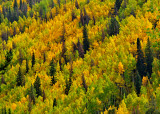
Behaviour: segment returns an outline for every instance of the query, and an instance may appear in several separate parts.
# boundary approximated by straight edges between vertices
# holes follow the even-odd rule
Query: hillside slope
[[[3,113],[39,113],[60,113],[64,114],[73,113],[116,113],[120,114],[131,113],[160,113],[160,38],[160,4],[159,0],[78,0],[74,1],[64,0],[59,0],[55,1],[49,0],[23,0],[8,1],[2,0],[0,3],[0,71],[1,78],[0,83],[0,111]]]

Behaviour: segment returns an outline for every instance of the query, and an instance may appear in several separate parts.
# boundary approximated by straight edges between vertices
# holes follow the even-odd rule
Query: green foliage
[[[145,61],[146,63],[143,52],[141,49],[141,46],[139,38],[137,38],[137,57],[138,55],[137,60],[137,64],[136,65],[138,72],[141,77],[142,80],[143,76],[146,76],[146,68]]]
[[[120,26],[118,20],[117,22],[116,18],[111,18],[111,20],[109,24],[109,34],[108,32],[109,36],[110,36],[119,34],[119,30]]]
[[[21,68],[19,66],[19,70],[17,76],[16,83],[17,81],[17,86],[24,86],[25,84],[25,80],[23,74],[21,72]]]
[[[37,76],[35,82],[34,83],[34,87],[36,90],[37,97],[40,97],[38,96],[42,95],[41,88],[40,89],[41,84],[39,76]]]
[[[84,52],[85,54],[88,49],[89,51],[89,43],[87,30],[86,25],[85,25],[83,29],[83,46]]]
[[[150,79],[152,72],[152,68],[153,56],[151,48],[151,44],[149,38],[148,38],[146,47],[145,52],[146,56],[147,70],[148,74],[149,72],[149,76],[148,76]]]

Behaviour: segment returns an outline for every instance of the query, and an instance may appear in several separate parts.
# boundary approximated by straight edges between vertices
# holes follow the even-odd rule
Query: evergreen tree
[[[122,2],[122,0],[116,0],[115,5],[116,9],[119,10]]]
[[[117,20],[115,20],[117,19],[112,17],[109,25],[109,36],[115,35],[119,34],[119,30],[120,26]]]
[[[17,0],[14,0],[14,6],[13,4],[14,10],[15,10],[19,9],[18,8]]]
[[[14,22],[12,20],[12,16],[11,7],[9,7],[8,14],[8,16],[7,17],[10,22]]]
[[[83,33],[83,46],[84,52],[86,55],[86,51],[89,50],[89,43],[87,30],[85,25],[84,24]]]
[[[66,82],[65,94],[68,95],[70,89],[69,82],[67,79]]]
[[[9,65],[13,57],[13,54],[11,48],[10,51],[8,51],[5,57],[6,59],[5,63],[7,67]]]
[[[76,20],[76,16],[74,11],[72,9],[72,22],[75,18]]]
[[[79,57],[84,58],[84,52],[83,47],[78,38],[78,42],[77,45],[78,49]]]
[[[141,46],[139,38],[137,38],[137,61],[136,66],[140,76],[141,76],[141,80],[142,79],[144,75],[145,77],[147,73],[146,74],[146,70],[145,59],[143,53],[141,49]]]
[[[51,8],[54,8],[54,2],[55,1],[51,0]]]
[[[57,0],[57,2],[59,6],[60,9],[60,0]]]
[[[53,58],[50,64],[50,76],[52,77],[51,80],[52,84],[51,85],[55,84],[56,83],[55,79],[55,75],[54,77],[56,71],[55,66],[53,60]]]
[[[28,73],[29,69],[28,62],[27,58],[26,60],[26,73]]]
[[[87,24],[88,25],[90,18],[85,9],[84,7],[83,11],[84,9],[84,14],[83,18],[84,20],[84,24]],[[83,26],[84,26],[84,25],[83,24]]]
[[[41,95],[41,91],[40,87],[41,85],[39,76],[37,76],[35,82],[34,83],[34,87],[36,90],[37,97]]]
[[[87,92],[87,88],[88,88],[86,84],[86,82],[83,74],[82,77],[82,84],[85,89],[86,93]]]
[[[22,0],[20,0],[20,5],[19,10],[23,11],[22,10],[23,5]]]
[[[141,77],[138,72],[135,79],[135,83],[137,94],[138,96],[140,93],[141,85],[142,81]]]
[[[75,6],[78,10],[79,9],[79,5],[77,0],[75,2]]]
[[[53,105],[53,107],[57,106],[56,98],[54,98]]]
[[[150,79],[152,72],[152,68],[153,56],[151,48],[151,44],[149,38],[148,38],[146,47],[145,52],[146,56],[147,70],[148,74],[149,72],[149,77],[148,75],[149,79]]]
[[[29,114],[30,114],[31,110],[32,110],[32,106],[31,102],[32,102],[31,98],[29,98],[28,108]]]
[[[34,0],[29,0],[29,6],[32,10],[33,1]]]
[[[33,51],[32,60],[32,68],[34,66],[35,62],[35,56]]]
[[[9,107],[8,114],[11,114],[11,109]]]
[[[29,94],[29,98],[31,102],[32,100],[34,105],[35,103],[35,91],[33,86],[32,83],[30,89]]]
[[[21,72],[21,68],[19,66],[19,70],[17,76],[16,83],[17,81],[17,86],[23,86],[23,77]]]

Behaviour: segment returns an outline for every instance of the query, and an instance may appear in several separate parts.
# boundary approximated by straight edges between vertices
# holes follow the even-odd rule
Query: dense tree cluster
[[[113,113],[122,114],[137,113],[141,114],[160,113],[160,89],[159,85],[160,75],[160,42],[159,38],[160,25],[159,8],[160,4],[159,0],[150,1],[148,0],[83,0],[22,0],[0,0],[0,111],[2,114],[11,113],[66,113],[83,113],[87,114],[102,113]]]

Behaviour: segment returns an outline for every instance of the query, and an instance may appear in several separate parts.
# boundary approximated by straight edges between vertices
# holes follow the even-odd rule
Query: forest
[[[3,114],[160,114],[160,0],[0,0],[0,113]]]

